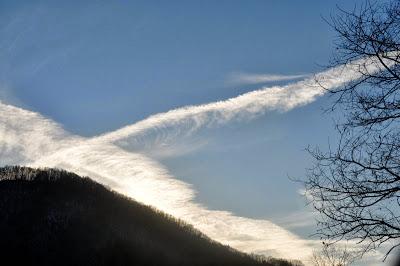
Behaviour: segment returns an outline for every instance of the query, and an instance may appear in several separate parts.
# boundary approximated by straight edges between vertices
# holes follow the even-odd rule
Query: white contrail
[[[138,146],[146,148],[150,148],[153,144],[166,143],[174,141],[179,137],[187,136],[203,127],[208,127],[220,125],[233,120],[248,120],[261,115],[268,111],[288,111],[292,109],[309,103],[325,93],[327,89],[333,89],[349,82],[359,79],[361,75],[359,68],[354,66],[359,66],[366,62],[367,70],[371,73],[377,72],[381,70],[381,65],[373,59],[361,59],[351,64],[337,67],[320,73],[311,78],[284,86],[269,87],[243,94],[237,97],[226,100],[195,106],[189,106],[150,116],[148,118],[110,133],[105,134],[93,139],[93,141],[110,142],[128,150],[137,150]],[[394,64],[388,61],[388,64]]]
[[[1,159],[7,161],[7,157],[12,158],[12,163],[36,166],[62,167],[68,170],[90,176],[100,182],[143,203],[151,205],[190,223],[207,235],[214,239],[243,251],[272,255],[288,258],[304,259],[311,254],[313,241],[305,241],[279,226],[267,220],[250,219],[236,216],[229,212],[209,210],[205,207],[195,202],[195,190],[188,184],[174,178],[161,164],[137,152],[135,148],[136,143],[173,140],[178,136],[190,134],[205,126],[220,125],[234,119],[250,119],[271,110],[285,111],[311,102],[325,92],[319,85],[330,89],[359,78],[358,70],[340,67],[316,75],[321,84],[316,83],[314,79],[309,79],[286,86],[267,88],[249,93],[227,100],[199,106],[191,106],[152,116],[131,126],[91,139],[71,135],[63,130],[58,124],[36,113],[0,103],[0,123]],[[376,64],[371,64],[370,72],[380,71]]]

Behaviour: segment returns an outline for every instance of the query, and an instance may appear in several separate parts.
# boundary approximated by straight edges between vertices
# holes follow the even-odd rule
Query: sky
[[[136,1],[2,1],[0,5],[0,94],[3,127],[0,136],[0,157],[5,162],[24,163],[39,166],[58,166],[96,177],[100,181],[121,192],[185,219],[216,238],[245,251],[257,252],[261,244],[267,246],[272,255],[285,256],[280,249],[274,250],[272,239],[242,242],[226,235],[218,235],[219,225],[217,219],[230,220],[234,229],[258,227],[252,236],[266,235],[274,229],[282,239],[296,239],[299,250],[303,244],[312,248],[316,245],[310,236],[315,230],[314,216],[301,193],[302,185],[292,179],[302,179],[313,161],[305,149],[309,146],[325,147],[336,140],[332,116],[322,111],[333,101],[316,89],[314,93],[304,88],[303,80],[310,80],[314,74],[325,71],[333,52],[335,33],[324,20],[335,14],[337,6],[350,10],[358,1]],[[222,102],[249,92],[245,99]],[[296,88],[303,88],[306,94],[292,96]],[[277,102],[263,100],[274,95],[279,95]],[[197,105],[175,112],[163,114],[180,107]],[[13,147],[21,143],[29,144],[31,148]],[[114,180],[117,173],[127,179]],[[36,139],[28,135],[30,131],[35,132]],[[303,99],[298,103],[290,97]],[[288,257],[296,257],[300,251]],[[250,94],[261,89],[265,91]]]

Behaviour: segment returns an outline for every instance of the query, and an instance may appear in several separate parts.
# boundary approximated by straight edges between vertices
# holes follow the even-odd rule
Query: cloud
[[[285,112],[312,102],[319,97],[326,93],[326,89],[332,89],[359,78],[360,74],[357,68],[351,67],[354,65],[346,65],[327,70],[307,79],[283,86],[265,87],[261,89],[246,93],[236,97],[221,101],[195,106],[188,106],[176,109],[163,113],[156,114],[136,123],[122,128],[113,132],[104,134],[95,138],[99,141],[113,143],[126,150],[149,149],[149,150],[162,144],[174,143],[178,139],[184,138],[191,135],[199,130],[203,128],[219,126],[231,121],[249,120],[272,111]],[[379,63],[375,62],[371,59],[362,59],[368,61],[368,70],[372,73],[380,70]],[[360,61],[353,64],[359,65]]]
[[[277,223],[285,228],[291,229],[308,227],[315,226],[316,224],[316,220],[315,220],[318,214],[318,213],[312,210],[305,209],[305,210],[296,211],[291,213],[290,215],[286,215],[285,217],[281,217],[274,219],[274,222]]]
[[[290,75],[268,74],[257,74],[245,73],[237,72],[239,73],[234,73],[230,75],[227,81],[228,85],[243,85],[256,84],[272,82],[284,81],[297,79],[309,77],[311,75],[307,74]]]
[[[145,154],[146,149],[174,142],[184,136],[188,136],[205,127],[218,126],[233,120],[247,120],[263,114],[268,111],[287,111],[311,102],[325,92],[312,78],[281,87],[265,88],[223,101],[197,106],[190,106],[155,115],[127,127],[91,139],[75,136],[63,130],[61,126],[39,114],[9,105],[0,102],[0,159],[6,162],[36,166],[61,167],[80,174],[89,176],[113,189],[144,203],[155,207],[188,222],[213,239],[243,251],[269,255],[273,254],[290,259],[306,259],[311,253],[316,241],[306,240],[267,220],[240,217],[226,211],[210,210],[204,206],[195,202],[196,191],[190,184],[180,181],[173,177],[165,167]],[[328,88],[336,87],[357,78],[357,72],[345,67],[340,67],[323,72],[317,75],[322,85]],[[370,71],[379,71],[372,67]]]
[[[80,137],[72,136],[64,130],[61,126],[37,113],[29,111],[0,102],[0,158],[3,165],[7,164],[26,163],[31,161],[44,155],[48,152],[68,147],[68,142],[80,139]]]
[[[313,243],[302,239],[279,226],[267,220],[259,220],[240,217],[226,211],[218,211],[210,210],[194,201],[196,192],[191,185],[175,179],[164,166],[141,154],[124,151],[113,145],[102,143],[93,143],[89,140],[79,146],[58,152],[34,162],[31,166],[42,166],[61,167],[85,175],[89,175],[98,181],[109,186],[118,191],[148,205],[154,206],[193,225],[211,238],[246,252],[255,252],[271,256],[271,251],[280,256],[295,259],[303,258],[311,254],[311,247]],[[286,251],[290,247],[291,252]]]
[[[37,113],[0,103],[0,125],[1,159],[13,158],[10,162],[14,164],[22,164],[37,167],[59,167],[82,175],[86,175],[113,189],[148,205],[153,206],[189,223],[213,239],[243,251],[268,255],[277,254],[282,257],[297,259],[311,253],[311,242],[302,239],[281,227],[267,220],[261,220],[240,217],[226,211],[209,210],[204,206],[195,202],[196,191],[191,185],[175,179],[163,165],[144,155],[133,151],[125,151],[109,142],[75,136],[63,130],[61,126]],[[287,246],[292,247],[293,252],[287,253]]]

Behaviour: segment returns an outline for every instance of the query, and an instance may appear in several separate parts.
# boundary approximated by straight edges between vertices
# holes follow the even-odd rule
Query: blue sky
[[[256,84],[234,82],[235,77],[246,74],[305,75],[322,71],[328,63],[333,50],[334,32],[323,19],[335,14],[336,5],[346,9],[352,8],[357,1],[264,1],[56,1],[0,1],[0,83],[2,100],[39,113],[61,124],[68,131],[81,136],[90,137],[128,125],[155,114],[183,106],[219,101],[266,86],[287,84],[292,81],[279,81]],[[323,114],[322,108],[330,105],[330,98],[324,97],[312,103],[285,113],[272,112],[250,121],[237,121],[213,128],[204,128],[194,136],[183,139],[175,145],[184,147],[185,151],[166,155],[156,151],[150,151],[176,178],[192,185],[197,192],[196,200],[211,209],[226,210],[245,217],[269,219],[304,237],[313,231],[313,225],[289,227],[286,217],[305,210],[305,202],[298,192],[301,186],[288,178],[303,178],[307,167],[311,166],[311,158],[304,149],[309,145],[325,146],[334,139],[333,123],[329,115]]]
[[[305,2],[285,1],[160,1],[109,1],[66,1],[62,3],[51,1],[2,1],[0,5],[1,45],[0,82],[8,91],[10,101],[17,100],[19,105],[47,116],[62,124],[67,130],[80,135],[91,136],[110,131],[145,118],[150,115],[186,105],[191,105],[226,99],[259,88],[261,84],[236,84],[229,80],[238,73],[292,75],[319,72],[329,62],[334,34],[323,18],[335,13],[335,5],[348,8],[355,4],[350,1],[309,1]],[[271,114],[251,122],[237,123],[205,132],[197,138],[209,144],[188,154],[162,160],[177,177],[194,185],[198,192],[197,198],[211,208],[230,210],[251,217],[274,217],[303,208],[304,201],[295,193],[300,186],[289,180],[288,176],[302,177],[310,159],[304,150],[308,145],[325,144],[333,127],[329,117],[321,114],[322,100],[311,105],[294,110],[286,114]]]
[[[1,48],[1,82],[12,89],[14,95],[30,108],[54,118],[71,131],[88,136],[125,125],[144,118],[151,114],[169,110],[183,105],[203,103],[231,97],[254,88],[250,86],[229,86],[226,81],[231,74],[237,72],[291,74],[308,73],[320,70],[319,64],[326,64],[330,55],[333,34],[329,26],[322,20],[321,16],[328,17],[337,5],[351,7],[351,1],[309,1],[305,4],[291,1],[252,1],[245,3],[238,1],[175,1],[169,2],[135,1],[89,2],[66,1],[62,4],[51,1],[1,1],[0,6],[2,31]]]

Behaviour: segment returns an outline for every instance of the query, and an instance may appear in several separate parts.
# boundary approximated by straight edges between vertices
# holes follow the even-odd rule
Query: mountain
[[[81,177],[76,174],[56,169],[37,169],[16,166],[0,168],[0,258],[3,262],[9,261],[16,265],[160,265],[295,265],[284,260],[272,259],[265,260],[245,254],[210,239],[189,225],[166,214],[132,200],[105,187],[86,177]]]

